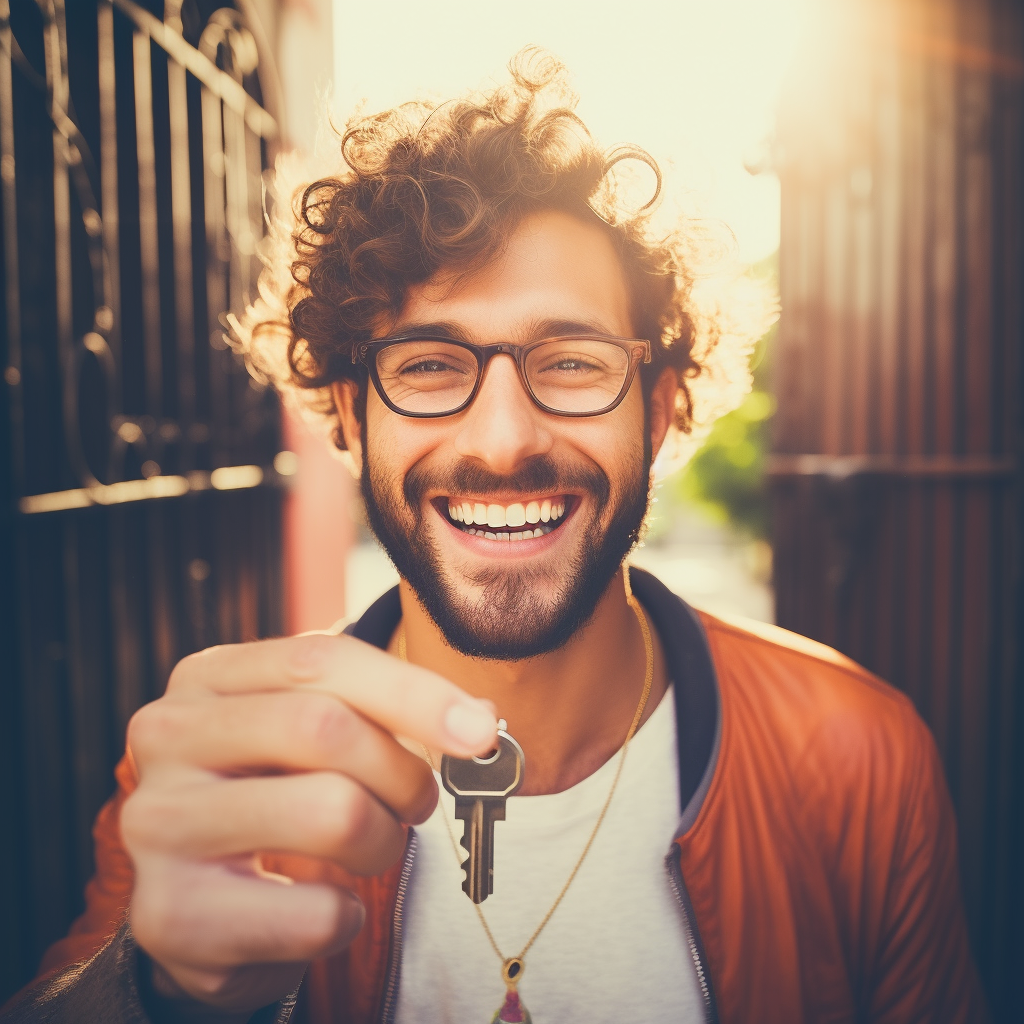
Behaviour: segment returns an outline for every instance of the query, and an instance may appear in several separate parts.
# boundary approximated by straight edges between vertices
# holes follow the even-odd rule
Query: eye
[[[600,368],[596,363],[583,357],[575,356],[563,356],[544,368],[546,370],[554,370],[567,373],[592,371]]]
[[[458,365],[439,357],[423,357],[400,368],[398,372],[403,376],[416,375],[426,376],[449,373],[465,373],[465,367]]]
[[[589,352],[563,352],[561,353],[552,353],[545,359],[535,361],[532,372],[541,376],[557,376],[561,378],[575,378],[608,372],[607,363]]]
[[[454,385],[456,381],[475,376],[477,365],[471,353],[459,346],[427,339],[405,341],[388,346],[377,355],[377,368],[382,378],[391,381],[401,381],[412,387],[436,387],[440,381]]]

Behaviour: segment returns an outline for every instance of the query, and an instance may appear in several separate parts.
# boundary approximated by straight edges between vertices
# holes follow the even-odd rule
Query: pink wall
[[[284,569],[287,630],[292,633],[326,628],[345,615],[345,572],[347,556],[356,536],[351,510],[356,487],[345,467],[331,453],[329,442],[311,432],[296,416],[284,413],[284,446],[298,456],[298,471],[293,478],[284,513]],[[264,28],[263,37],[274,51],[280,85],[286,146],[311,153],[325,114],[325,100],[333,75],[333,0],[244,0],[249,14],[257,14]]]
[[[327,440],[311,432],[294,414],[285,413],[284,432],[286,447],[298,456],[298,469],[287,499],[284,514],[284,569],[287,632],[294,633],[326,628],[345,615],[345,567],[347,555],[356,538],[351,506],[356,497],[355,484],[348,470],[332,453]]]

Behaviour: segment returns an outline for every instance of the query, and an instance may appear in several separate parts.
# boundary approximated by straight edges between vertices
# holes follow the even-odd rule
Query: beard
[[[607,475],[596,463],[560,467],[548,456],[536,456],[512,476],[499,476],[467,462],[430,475],[420,462],[407,473],[400,496],[388,483],[383,464],[369,450],[364,426],[363,450],[366,455],[360,484],[370,526],[400,574],[411,586],[420,603],[452,648],[467,656],[514,662],[546,654],[563,646],[592,618],[598,603],[624,559],[637,541],[648,509],[651,453],[647,430],[631,461],[635,470],[623,482],[607,525],[601,533],[599,525],[611,502],[611,485]],[[461,578],[478,590],[477,599],[460,596],[425,522],[423,495],[429,490],[449,495],[470,494],[481,496],[494,492],[533,494],[576,492],[592,497],[591,523],[577,525],[577,534],[585,538],[567,564],[540,568],[504,564],[465,572]],[[535,594],[549,598],[546,604],[530,598]]]

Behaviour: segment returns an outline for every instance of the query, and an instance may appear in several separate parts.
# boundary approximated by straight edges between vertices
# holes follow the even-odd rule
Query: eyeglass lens
[[[626,350],[614,344],[590,338],[560,338],[536,346],[528,351],[524,364],[526,377],[536,399],[543,405],[555,411],[569,413],[594,413],[606,409],[617,399],[629,372],[630,358]],[[414,414],[442,414],[456,410],[465,403],[476,386],[480,367],[473,350],[449,342],[430,340],[407,340],[390,345],[377,352],[376,369],[383,391],[396,408]]]

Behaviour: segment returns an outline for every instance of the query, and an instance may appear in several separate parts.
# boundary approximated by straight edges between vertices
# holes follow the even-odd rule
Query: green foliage
[[[697,506],[715,520],[729,523],[739,531],[760,539],[767,539],[769,534],[769,510],[764,478],[765,461],[770,443],[770,421],[776,409],[775,399],[768,389],[769,363],[773,340],[777,332],[777,323],[759,341],[751,357],[753,388],[739,407],[716,422],[704,444],[677,479],[670,484],[674,498]],[[777,260],[774,256],[751,269],[757,276],[776,275]]]

